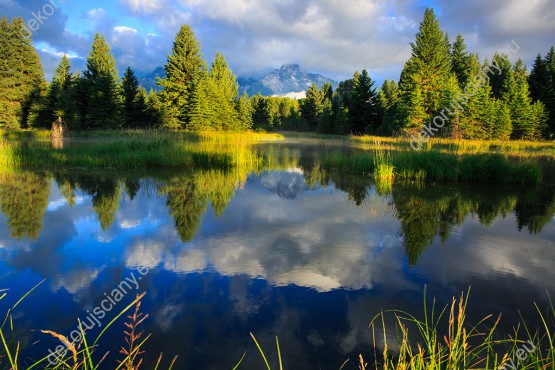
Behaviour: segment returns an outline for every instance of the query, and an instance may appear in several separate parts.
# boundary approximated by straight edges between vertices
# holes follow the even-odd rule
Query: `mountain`
[[[294,98],[298,98],[303,96],[302,92],[306,92],[309,86],[314,82],[320,87],[326,82],[330,82],[334,90],[338,87],[338,83],[319,74],[310,73],[302,70],[298,64],[288,64],[271,72],[260,80],[249,78],[238,78],[239,90],[241,95],[245,90],[249,96],[255,95],[260,93],[264,96],[270,96],[274,95],[283,96],[289,96]],[[163,67],[158,67],[151,73],[145,76],[139,77],[139,82],[148,92],[151,88],[158,92],[161,88],[156,83],[157,77],[165,78],[165,71]]]
[[[333,89],[337,89],[338,83],[319,74],[310,73],[302,70],[298,64],[288,64],[271,72],[260,80],[252,79],[246,79],[242,78],[238,79],[240,95],[245,91],[250,96],[260,93],[265,96],[277,95],[282,96],[292,93],[297,93],[306,91],[310,85],[314,82],[320,87],[328,81],[332,84]]]
[[[152,88],[156,91],[160,91],[161,87],[156,84],[157,78],[158,77],[162,78],[165,77],[165,69],[162,67],[157,67],[153,72],[147,75],[138,78],[139,82],[140,85],[145,88],[148,93]]]

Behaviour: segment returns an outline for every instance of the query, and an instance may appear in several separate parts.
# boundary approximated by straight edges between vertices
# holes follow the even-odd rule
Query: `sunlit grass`
[[[542,142],[517,140],[506,141],[494,140],[473,140],[438,138],[433,138],[428,142],[422,144],[421,151],[433,151],[445,153],[453,153],[461,155],[466,154],[483,154],[487,153],[496,154],[504,154],[510,156],[528,157],[545,156],[555,156],[555,141]],[[349,139],[352,143],[359,144],[362,149],[370,150],[381,149],[392,149],[404,151],[414,151],[410,144],[411,138],[393,137],[363,136],[350,136]]]
[[[459,155],[452,153],[444,153],[433,151],[399,151],[391,152],[391,157],[386,157],[383,150],[375,150],[372,152],[364,151],[348,154],[338,151],[334,151],[324,156],[323,163],[327,168],[362,173],[373,173],[376,179],[388,178],[398,180],[423,181],[494,183],[533,184],[539,183],[542,178],[542,171],[540,166],[531,162],[517,163],[506,158],[500,154],[473,154]]]
[[[518,369],[555,369],[555,348],[554,344],[555,334],[553,323],[555,311],[551,299],[547,315],[536,306],[538,315],[543,326],[533,329],[529,326],[524,318],[514,329],[514,334],[509,337],[501,337],[498,328],[502,316],[488,315],[475,324],[469,323],[467,317],[469,306],[469,294],[461,294],[458,299],[454,298],[450,304],[444,307],[437,307],[435,299],[430,306],[424,292],[424,317],[417,317],[410,313],[398,310],[391,310],[380,313],[370,323],[374,339],[374,369],[389,370],[409,369],[421,370],[474,369],[502,369],[504,365],[508,369],[518,362]],[[536,350],[520,361],[522,346],[528,343],[533,343]],[[391,315],[393,319],[394,329],[386,325],[386,318]],[[395,344],[388,340],[388,335],[394,330]],[[380,350],[376,344],[376,336],[380,337],[382,344]],[[376,327],[380,333],[376,335]],[[391,348],[397,348],[394,352]]]

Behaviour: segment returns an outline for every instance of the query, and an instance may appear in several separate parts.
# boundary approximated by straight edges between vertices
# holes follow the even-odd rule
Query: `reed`
[[[543,327],[531,330],[524,319],[514,328],[514,335],[500,339],[498,331],[501,316],[488,315],[476,324],[470,324],[467,320],[470,289],[467,294],[462,293],[458,298],[453,298],[451,304],[438,308],[435,299],[430,307],[424,291],[424,315],[419,318],[407,312],[396,310],[385,311],[375,316],[370,325],[373,334],[375,359],[373,368],[384,370],[397,370],[402,369],[423,370],[478,369],[509,369],[517,358],[521,357],[522,346],[532,342],[536,350],[518,364],[518,368],[527,369],[555,369],[554,357],[555,353],[554,341],[555,335],[553,324],[555,313],[551,299],[549,313],[545,314],[536,306]],[[387,315],[393,315],[395,326],[397,351],[391,352],[387,337],[388,330],[385,319]],[[376,342],[376,328],[380,326],[384,345],[379,356]]]
[[[89,370],[101,368],[107,368],[133,370],[138,370],[142,362],[140,356],[144,353],[142,348],[150,336],[143,337],[143,332],[137,329],[146,317],[140,311],[140,302],[146,293],[136,296],[135,300],[131,303],[112,319],[94,339],[88,338],[80,322],[78,322],[81,335],[77,342],[73,342],[63,335],[50,330],[40,330],[43,334],[54,338],[62,342],[68,350],[61,352],[57,364],[52,364],[49,360],[50,353],[41,358],[30,363],[20,357],[22,349],[14,328],[14,316],[16,316],[16,308],[42,284],[44,280],[31,289],[8,310],[0,327],[0,365],[13,370],[29,370],[37,368],[49,370]],[[124,337],[126,345],[120,352],[124,357],[112,366],[105,363],[108,353],[98,353],[100,341],[108,329],[115,325],[119,318],[134,307],[134,313],[127,316],[129,321],[125,323]],[[168,369],[172,369],[178,357],[174,357]],[[4,299],[7,295],[6,291],[1,291],[0,300]],[[163,359],[161,354],[155,369],[157,369]]]
[[[366,173],[373,173],[376,179],[404,180],[421,182],[426,181],[476,183],[521,184],[538,184],[542,178],[542,170],[539,165],[531,162],[518,163],[507,158],[500,154],[475,154],[457,155],[453,153],[443,153],[435,151],[402,151],[385,154],[384,150],[374,150],[372,154],[364,151],[347,154],[337,151],[326,154],[322,163],[329,169]]]

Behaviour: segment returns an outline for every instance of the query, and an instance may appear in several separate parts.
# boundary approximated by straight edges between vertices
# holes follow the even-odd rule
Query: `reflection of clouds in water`
[[[127,250],[126,259],[127,267],[134,267],[142,261],[152,261],[156,264],[163,263],[164,268],[175,272],[188,273],[203,270],[210,266],[218,273],[229,276],[244,274],[253,277],[263,278],[278,286],[293,284],[313,288],[320,291],[327,291],[339,288],[358,289],[373,286],[373,280],[380,280],[380,271],[373,271],[369,267],[376,256],[388,257],[389,273],[402,268],[402,252],[399,241],[395,236],[398,224],[391,218],[379,218],[369,219],[363,209],[353,209],[346,204],[340,191],[331,194],[326,191],[307,196],[298,197],[295,203],[278,198],[268,197],[266,191],[253,189],[247,193],[243,192],[231,203],[223,216],[216,221],[211,235],[203,235],[174,254],[166,253],[160,249],[162,239],[157,238],[151,242],[154,246],[135,245]]]
[[[126,266],[141,267],[147,267],[151,269],[159,265],[162,259],[162,255],[165,249],[163,244],[159,242],[142,241],[142,239],[134,245],[126,248],[125,261]]]
[[[178,272],[195,272],[202,271],[206,269],[208,265],[207,257],[203,250],[193,250],[185,249],[174,255],[168,255],[164,264],[164,268],[171,271]]]
[[[270,172],[266,172],[258,176],[256,180],[271,192],[276,194],[280,197],[288,199],[293,199],[303,192],[308,190],[309,188],[308,184],[306,184],[303,173],[295,171],[274,171]]]
[[[82,268],[74,269],[63,275],[54,278],[51,284],[53,291],[56,291],[63,287],[68,293],[72,294],[76,293],[82,289],[90,286],[91,282],[95,280],[98,275],[100,271],[98,270],[92,270],[83,266]]]
[[[141,220],[137,219],[130,219],[126,220],[121,220],[119,223],[120,228],[123,229],[132,229],[137,227],[141,225]]]
[[[58,197],[57,199],[53,199],[49,200],[48,205],[46,209],[47,212],[53,212],[58,210],[59,209],[68,205],[68,200],[64,197]],[[74,200],[75,204],[74,206],[76,205],[80,205],[87,201],[88,197],[82,196],[76,196]]]
[[[163,331],[171,330],[175,321],[182,312],[184,304],[167,304],[154,313],[154,318],[156,322]]]

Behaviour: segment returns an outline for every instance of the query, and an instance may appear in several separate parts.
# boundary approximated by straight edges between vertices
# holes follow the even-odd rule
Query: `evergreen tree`
[[[511,116],[510,111],[507,104],[497,99],[493,99],[493,105],[492,109],[493,113],[493,117],[491,135],[489,139],[505,140],[509,140],[512,132],[512,127]]]
[[[492,93],[495,98],[500,99],[507,94],[506,88],[508,85],[510,76],[512,73],[512,66],[510,61],[507,55],[495,53],[493,57],[491,62],[493,66],[490,67],[487,59],[484,66],[484,70],[488,70],[489,83],[492,89]]]
[[[25,26],[22,18],[14,18],[11,23],[3,16],[0,22],[0,127],[12,129],[37,125],[46,86],[44,75],[39,57],[31,42],[30,38],[26,37]]]
[[[123,105],[123,112],[124,126],[128,128],[145,128],[153,126],[152,117],[149,116],[148,109],[148,96],[144,88],[140,87],[137,79],[132,69],[128,66],[121,83],[121,90]]]
[[[398,124],[403,125],[405,133],[414,133],[422,129],[422,125],[430,121],[439,110],[448,106],[458,91],[458,84],[455,76],[451,70],[450,46],[447,36],[441,29],[433,9],[427,8],[424,17],[417,34],[415,43],[411,43],[412,53],[402,72],[399,84],[400,100],[396,114]]]
[[[67,117],[71,114],[73,106],[73,102],[71,98],[72,88],[72,75],[70,71],[71,66],[69,60],[66,55],[64,55],[54,73],[53,79],[49,87],[44,104],[43,111],[41,118],[40,126],[46,128],[50,128],[51,123],[60,118],[67,122]]]
[[[374,83],[370,77],[367,70],[363,69],[359,77],[355,79],[351,96],[350,108],[349,112],[350,116],[350,121],[351,131],[356,134],[363,134],[366,132],[374,132],[380,124],[379,117],[379,100],[375,88],[373,87]]]
[[[245,91],[242,96],[238,99],[236,104],[237,108],[238,116],[238,123],[239,121],[238,129],[242,131],[248,130],[252,128],[253,124],[253,120],[252,116],[253,112],[253,108],[250,99]]]
[[[239,120],[238,113],[236,109],[236,100],[238,97],[238,85],[236,81],[236,77],[230,69],[223,55],[219,53],[217,53],[211,67],[210,78],[212,82],[214,99],[210,105],[214,111],[213,116],[213,127],[218,130],[222,130],[226,131],[237,130],[239,126]]]
[[[464,39],[459,32],[455,41],[452,46],[451,53],[451,67],[457,78],[460,88],[464,88],[467,84],[472,76],[471,73],[472,65],[471,67],[472,58],[470,54],[468,53]]]
[[[535,61],[531,72],[528,78],[530,93],[534,102],[540,101],[545,107],[547,114],[547,124],[545,125],[544,136],[548,138],[555,136],[555,48],[552,47],[544,60],[539,54]]]
[[[543,108],[543,104],[539,103],[534,107],[530,95],[527,78],[526,68],[520,58],[512,69],[508,71],[506,79],[502,88],[503,93],[502,98],[506,102],[511,114],[511,120],[513,128],[512,138],[519,139],[535,139],[540,136],[545,122],[545,113]]]
[[[119,80],[116,63],[104,36],[97,33],[94,38],[90,53],[87,59],[87,69],[83,72],[84,77],[87,81],[89,97],[87,101],[87,110],[85,120],[85,127],[90,128],[114,129],[119,127],[121,123],[120,114],[120,107],[118,99],[117,82]]]
[[[300,107],[301,115],[306,122],[309,130],[315,132],[318,128],[320,124],[320,117],[324,110],[324,106],[330,101],[331,95],[331,85],[325,84],[319,89],[314,81],[307,91],[306,98],[301,100]]]
[[[164,126],[172,129],[187,128],[190,118],[189,110],[187,109],[190,104],[190,98],[193,93],[193,86],[198,87],[201,80],[199,76],[203,69],[204,63],[200,51],[200,46],[191,27],[187,25],[183,25],[178,33],[174,42],[172,52],[168,57],[165,67],[166,77],[158,80],[158,84],[164,88],[163,92],[161,96],[164,122]]]
[[[128,67],[125,72],[121,85],[122,86],[121,90],[123,97],[123,106],[124,122],[124,126],[128,128],[136,128],[137,124],[136,119],[138,114],[137,109],[137,100],[139,92],[139,83],[132,69]]]
[[[212,105],[216,100],[214,88],[214,83],[205,67],[194,77],[190,89],[190,94],[188,98],[187,108],[188,120],[187,129],[195,131],[215,129],[214,124],[215,120],[214,116],[215,110]]]
[[[380,89],[378,94],[379,104],[381,108],[381,125],[378,133],[381,134],[391,135],[397,129],[394,125],[394,115],[399,98],[399,90],[395,80],[385,80]]]
[[[252,113],[253,128],[258,129],[269,129],[272,125],[272,117],[267,98],[263,97],[260,93],[251,98],[252,107],[253,115]]]

